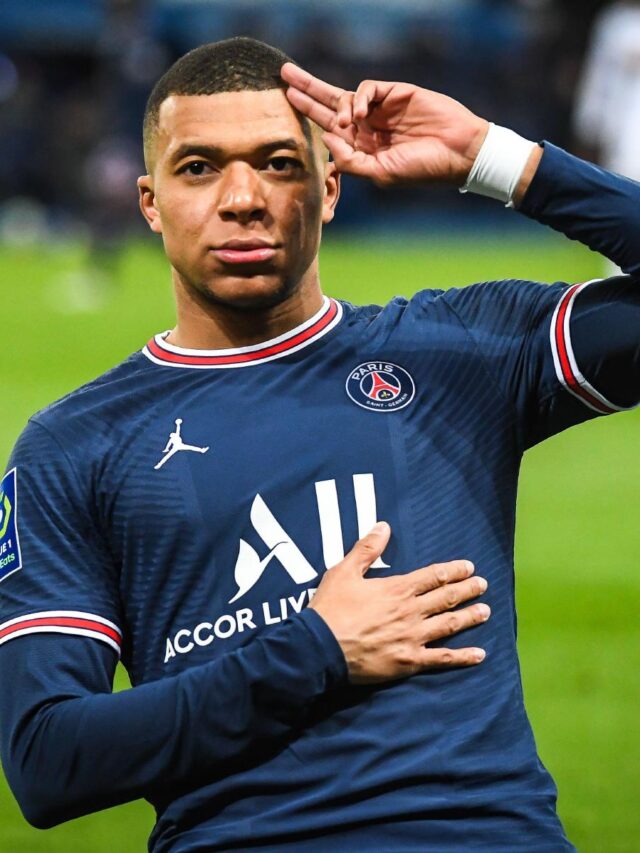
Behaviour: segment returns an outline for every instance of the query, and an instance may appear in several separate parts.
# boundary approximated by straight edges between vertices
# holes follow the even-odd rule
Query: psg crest
[[[396,411],[408,405],[415,395],[415,385],[411,376],[403,367],[387,362],[375,362],[371,361],[360,365],[351,371],[346,383],[346,391],[351,400],[361,407],[380,412]]]

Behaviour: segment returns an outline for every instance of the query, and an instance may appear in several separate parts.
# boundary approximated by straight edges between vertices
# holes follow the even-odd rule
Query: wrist
[[[513,198],[513,206],[518,209],[528,189],[531,182],[537,171],[544,152],[543,146],[537,143],[530,156],[520,179]]]
[[[490,124],[465,183],[460,189],[461,193],[471,192],[500,200],[508,207],[514,207],[524,194],[534,174],[542,152],[537,144],[525,139],[509,129]]]

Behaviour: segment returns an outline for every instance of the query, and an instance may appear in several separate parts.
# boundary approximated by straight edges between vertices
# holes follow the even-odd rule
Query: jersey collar
[[[216,350],[187,349],[169,344],[165,339],[169,331],[154,336],[142,350],[143,354],[153,362],[165,366],[206,369],[219,368],[233,368],[261,364],[293,353],[315,342],[325,335],[341,321],[343,311],[342,304],[325,296],[320,311],[300,325],[278,337],[258,344],[245,347]]]

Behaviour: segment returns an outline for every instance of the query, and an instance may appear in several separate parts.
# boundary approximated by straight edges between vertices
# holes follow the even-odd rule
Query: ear
[[[139,199],[139,207],[152,232],[162,234],[162,224],[160,214],[155,203],[155,194],[153,184],[153,178],[148,174],[138,178],[137,183]]]
[[[325,173],[324,180],[324,191],[322,220],[323,224],[329,223],[334,217],[335,209],[339,199],[340,193],[340,176],[334,163],[332,161],[325,163],[324,168]]]

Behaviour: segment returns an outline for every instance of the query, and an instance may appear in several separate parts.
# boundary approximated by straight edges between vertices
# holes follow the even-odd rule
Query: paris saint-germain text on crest
[[[378,412],[386,412],[395,411],[403,408],[411,402],[415,394],[415,384],[409,372],[398,365],[389,362],[379,361],[371,361],[359,365],[351,371],[346,383],[346,391],[351,400],[359,406]]]

